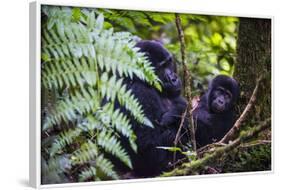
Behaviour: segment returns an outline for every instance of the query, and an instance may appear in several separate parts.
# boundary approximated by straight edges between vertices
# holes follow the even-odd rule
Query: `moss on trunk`
[[[241,97],[238,106],[238,115],[242,112],[250,98],[252,92],[255,87],[256,83],[256,79],[261,75],[265,75],[266,79],[262,83],[259,91],[257,96],[257,100],[252,111],[248,120],[250,123],[255,122],[262,121],[266,118],[270,117],[271,113],[271,19],[266,19],[240,18],[239,31],[238,35],[237,48],[237,59],[236,68],[234,73],[234,77],[239,81],[240,85],[241,93]]]

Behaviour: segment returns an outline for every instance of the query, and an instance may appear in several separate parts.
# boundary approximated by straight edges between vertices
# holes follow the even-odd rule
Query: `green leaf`
[[[78,22],[79,21],[81,16],[81,12],[80,8],[73,8],[72,11],[72,18],[74,22]]]
[[[155,148],[157,148],[167,150],[173,152],[182,152],[180,148],[178,147],[167,147],[159,146]]]
[[[216,46],[220,46],[221,43],[223,39],[221,35],[218,33],[214,33],[214,34],[211,38],[211,40],[215,47]]]
[[[50,18],[48,21],[47,28],[48,30],[52,29],[52,28],[54,25],[56,21],[55,18]]]
[[[97,173],[96,168],[91,166],[91,167],[84,169],[79,175],[79,181],[85,181],[89,179],[89,178],[93,178],[95,177]]]
[[[104,18],[103,14],[99,14],[99,16],[98,16],[96,21],[96,25],[95,29],[100,32],[102,30],[103,26]]]
[[[142,123],[149,127],[154,128],[154,127],[151,121],[146,117],[144,117],[144,122]]]
[[[93,11],[91,11],[87,18],[87,25],[90,31],[92,31],[94,28],[96,19],[95,18],[95,12]]]
[[[48,54],[46,53],[42,53],[41,58],[44,62],[50,61],[50,58]]]

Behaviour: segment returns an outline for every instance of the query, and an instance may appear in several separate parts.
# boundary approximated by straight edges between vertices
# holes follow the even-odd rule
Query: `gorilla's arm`
[[[168,126],[170,125],[179,123],[182,113],[184,112],[187,106],[187,102],[186,101],[183,97],[179,96],[171,100],[169,100],[171,105],[172,106],[166,106],[171,108],[165,112],[162,116],[160,122],[159,122],[161,126]]]
[[[135,97],[137,98],[139,102],[143,107],[144,113],[150,120],[154,125],[159,121],[162,115],[162,114],[166,112],[166,108],[161,98],[156,89],[155,89],[140,81],[135,81],[130,88]]]

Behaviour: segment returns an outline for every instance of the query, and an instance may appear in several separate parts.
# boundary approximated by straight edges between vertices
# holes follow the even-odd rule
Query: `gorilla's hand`
[[[163,114],[159,123],[161,126],[168,126],[172,124],[173,124],[174,120],[175,122],[175,117],[172,112],[167,112]]]

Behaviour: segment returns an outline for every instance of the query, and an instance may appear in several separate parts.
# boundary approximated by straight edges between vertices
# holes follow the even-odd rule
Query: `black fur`
[[[234,123],[235,115],[234,110],[234,106],[237,101],[239,97],[239,88],[238,84],[236,80],[230,77],[222,75],[219,75],[212,80],[209,85],[208,90],[200,99],[200,101],[197,107],[193,112],[193,115],[196,128],[196,137],[197,147],[199,148],[208,144],[219,141],[228,131],[232,127]]]
[[[150,120],[154,124],[154,129],[147,126],[143,126],[136,122],[132,122],[134,131],[137,137],[138,150],[137,155],[130,150],[130,156],[132,160],[135,174],[140,177],[149,177],[157,175],[164,171],[172,160],[173,153],[157,148],[159,146],[172,146],[181,120],[181,115],[184,111],[187,105],[185,99],[180,95],[181,91],[181,82],[175,71],[175,66],[171,55],[159,42],[153,41],[141,41],[136,46],[140,48],[140,51],[145,53],[148,58],[151,62],[159,78],[162,82],[162,92],[160,92],[143,81],[136,79],[127,83],[129,87],[144,109],[144,113]],[[185,124],[185,128],[187,128],[187,124]]]

